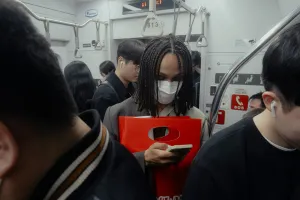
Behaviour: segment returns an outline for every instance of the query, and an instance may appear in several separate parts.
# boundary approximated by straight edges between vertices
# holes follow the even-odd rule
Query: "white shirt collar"
[[[266,141],[273,146],[278,149],[282,151],[290,152],[298,150],[296,149],[291,149],[283,147],[274,143],[265,137],[263,136]]]

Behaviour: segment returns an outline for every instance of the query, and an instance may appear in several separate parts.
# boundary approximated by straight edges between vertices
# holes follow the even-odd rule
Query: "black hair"
[[[0,92],[1,96],[0,101],[0,120],[8,122],[12,120],[19,119],[26,123],[30,123],[34,125],[39,129],[63,129],[71,127],[76,113],[76,107],[61,70],[57,58],[46,39],[38,32],[21,6],[16,1],[6,0],[0,0],[0,58],[1,62],[0,69]]]
[[[93,96],[96,89],[96,84],[88,67],[84,62],[78,61],[73,61],[69,65],[68,64],[64,70],[64,74],[67,82],[69,86],[71,93],[72,93],[78,108],[79,112],[82,112],[88,109],[89,107],[88,101],[92,99]]]
[[[124,58],[126,62],[132,61],[135,64],[139,65],[140,63],[141,57],[143,53],[145,48],[145,44],[142,42],[138,40],[134,39],[127,39],[119,44],[117,52],[117,59],[118,61],[119,57],[123,57]]]
[[[192,51],[192,56],[191,54],[192,58],[192,65],[195,66],[201,66],[201,54],[197,51]]]
[[[257,99],[261,101],[261,106],[262,108],[266,108],[266,107],[263,100],[262,95],[264,93],[260,92],[258,93],[257,93],[253,95],[249,98],[249,101],[255,99]]]
[[[113,62],[111,61],[107,61],[109,60],[102,62],[99,67],[100,73],[102,73],[106,75],[108,75],[110,73],[115,71],[115,66]]]
[[[263,66],[262,75],[263,81],[266,91],[275,91],[278,95],[283,104],[284,111],[288,111],[293,106],[300,106],[300,92],[299,88],[300,84],[300,23],[299,23],[292,26],[283,32],[269,47],[264,56],[263,61]]]
[[[243,115],[243,118],[252,118],[262,113],[265,109],[266,108],[257,108],[255,109],[254,109],[250,111]]]
[[[161,37],[153,40],[147,45],[145,50],[142,56],[140,66],[141,66],[138,81],[138,86],[136,95],[135,95],[137,103],[139,104],[139,110],[145,110],[149,111],[152,116],[158,116],[158,109],[157,105],[158,93],[158,83],[160,68],[161,63],[165,55],[169,53],[174,53],[177,57],[178,61],[178,65],[182,74],[182,86],[180,90],[176,95],[176,97],[173,103],[174,110],[177,116],[181,115],[179,114],[185,115],[188,110],[193,106],[193,91],[192,62],[190,53],[188,49],[183,42],[182,42],[177,38],[171,35],[165,37]]]

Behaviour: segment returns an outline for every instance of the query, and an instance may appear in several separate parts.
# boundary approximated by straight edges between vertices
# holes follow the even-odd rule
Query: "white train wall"
[[[75,8],[75,1],[49,1],[29,0],[25,0],[21,2],[23,2],[33,11],[40,16],[61,20],[72,22],[74,22],[76,17]],[[70,60],[68,55],[68,51],[74,51],[74,49],[71,49],[71,43],[75,43],[71,40],[73,32],[72,28],[59,25],[51,24],[50,26],[51,44],[52,48],[57,55],[60,62],[62,69]],[[45,33],[44,24],[32,18],[33,23],[34,23],[39,31],[43,34]]]

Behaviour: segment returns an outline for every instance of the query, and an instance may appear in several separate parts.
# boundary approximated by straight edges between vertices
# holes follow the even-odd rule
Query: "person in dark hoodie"
[[[0,153],[0,200],[55,200],[59,199],[76,200],[155,200],[149,188],[141,168],[134,157],[122,146],[111,139],[105,127],[101,124],[99,114],[93,110],[87,111],[77,116],[76,106],[60,68],[56,57],[47,41],[36,29],[22,7],[18,2],[9,0],[0,0],[0,59],[2,63],[0,67]]]

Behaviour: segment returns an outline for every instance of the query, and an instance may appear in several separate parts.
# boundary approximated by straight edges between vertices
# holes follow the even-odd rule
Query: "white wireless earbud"
[[[276,102],[273,100],[271,103],[271,111],[272,117],[276,118],[274,117],[276,117],[275,105],[276,107]]]

